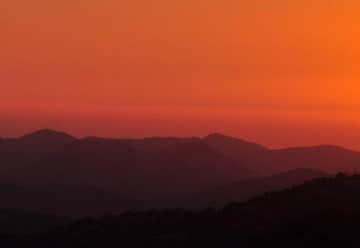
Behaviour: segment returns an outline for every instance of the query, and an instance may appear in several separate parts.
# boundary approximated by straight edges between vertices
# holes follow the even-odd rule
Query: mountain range
[[[27,193],[45,195],[46,202],[67,202],[79,195],[87,199],[83,202],[95,202],[91,197],[105,196],[100,202],[110,202],[119,209],[156,207],[188,204],[189,206],[204,202],[221,202],[234,199],[244,199],[269,190],[282,188],[301,183],[306,180],[327,174],[333,174],[339,171],[350,172],[356,171],[360,164],[360,153],[333,145],[279,149],[270,149],[262,145],[219,134],[212,134],[205,137],[175,138],[170,137],[162,138],[157,137],[140,139],[110,139],[94,137],[77,138],[63,132],[45,129],[17,138],[0,138],[0,183]],[[108,209],[109,204],[102,204],[101,210]],[[7,194],[13,196],[17,194]]]

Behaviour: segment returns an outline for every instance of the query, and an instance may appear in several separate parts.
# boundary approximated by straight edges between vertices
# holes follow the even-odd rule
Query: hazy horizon
[[[112,137],[175,136],[203,135],[216,131],[251,140],[273,147],[297,146],[311,144],[332,143],[360,150],[359,85],[360,36],[355,32],[359,17],[360,5],[356,0],[336,1],[323,0],[311,1],[271,1],[247,0],[231,1],[177,0],[173,1],[157,0],[152,1],[140,0],[126,1],[104,0],[83,1],[5,0],[0,11],[0,31],[2,35],[0,42],[0,133],[9,136],[21,134],[40,127],[50,127],[70,132],[81,136],[89,134]]]
[[[358,150],[354,149],[334,143],[318,143],[298,145],[280,146],[279,147],[269,146],[260,142],[254,140],[243,138],[245,137],[231,135],[229,134],[216,131],[211,132],[204,135],[193,135],[185,136],[187,135],[180,136],[172,135],[162,136],[157,135],[137,136],[105,136],[90,134],[80,135],[76,135],[70,132],[62,130],[51,128],[46,127],[44,128],[38,128],[21,134],[10,136],[4,136],[0,134],[0,138],[5,138],[15,139],[23,137],[29,135],[44,131],[55,132],[59,132],[64,134],[69,135],[77,139],[95,138],[108,139],[122,139],[137,140],[157,138],[162,139],[171,138],[178,139],[197,138],[202,139],[208,137],[212,135],[219,135],[230,138],[234,138],[242,141],[256,144],[272,150],[294,148],[314,147],[325,146],[333,146],[342,148],[352,150],[357,152]]]

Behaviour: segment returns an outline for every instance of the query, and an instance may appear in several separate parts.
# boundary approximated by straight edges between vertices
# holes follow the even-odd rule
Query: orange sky
[[[304,0],[300,1],[278,0],[124,0],[2,0],[0,8],[0,136],[20,135],[33,129],[47,127],[60,129],[79,135],[95,135],[136,137],[158,135],[204,135],[209,132],[218,131],[261,142],[273,147],[325,143],[336,143],[360,150],[360,74],[360,2],[356,0]]]

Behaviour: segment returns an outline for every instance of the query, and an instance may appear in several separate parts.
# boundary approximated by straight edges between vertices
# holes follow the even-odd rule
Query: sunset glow
[[[78,136],[95,135],[111,137],[174,136],[201,136],[213,132],[221,132],[256,141],[272,147],[333,143],[360,150],[360,29],[360,2],[353,0],[305,0],[299,1],[277,0],[266,1],[262,0],[135,0],[127,1],[105,0],[31,0],[3,0],[0,7],[0,136],[17,136],[38,128],[46,127],[63,130]]]

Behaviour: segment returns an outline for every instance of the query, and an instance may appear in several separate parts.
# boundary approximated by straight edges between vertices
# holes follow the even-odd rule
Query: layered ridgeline
[[[17,207],[46,210],[48,212],[85,214],[157,207],[197,206],[207,203],[224,204],[229,200],[246,199],[268,190],[284,188],[327,173],[342,171],[354,172],[360,165],[360,153],[335,146],[323,146],[272,150],[258,144],[219,134],[213,134],[203,138],[156,138],[134,139],[110,139],[91,137],[79,139],[65,133],[49,130],[42,130],[17,138],[0,138],[0,182],[4,197],[3,206],[7,208]]]
[[[232,203],[223,208],[217,210],[209,209],[199,211],[179,210],[151,210],[139,212],[129,212],[117,215],[109,215],[97,218],[87,218],[69,222],[53,218],[44,216],[10,212],[4,213],[0,211],[1,216],[7,216],[7,223],[11,228],[0,228],[0,245],[6,247],[34,247],[38,248],[47,247],[132,247],[136,248],[145,247],[156,247],[160,248],[177,247],[185,248],[198,247],[261,247],[265,246],[288,247],[336,247],[340,246],[355,247],[350,245],[358,243],[358,231],[360,220],[360,175],[348,176],[339,173],[336,177],[324,177],[311,180],[301,185],[277,192],[269,192],[246,202]],[[24,228],[30,228],[33,222],[38,232],[25,236]]]

